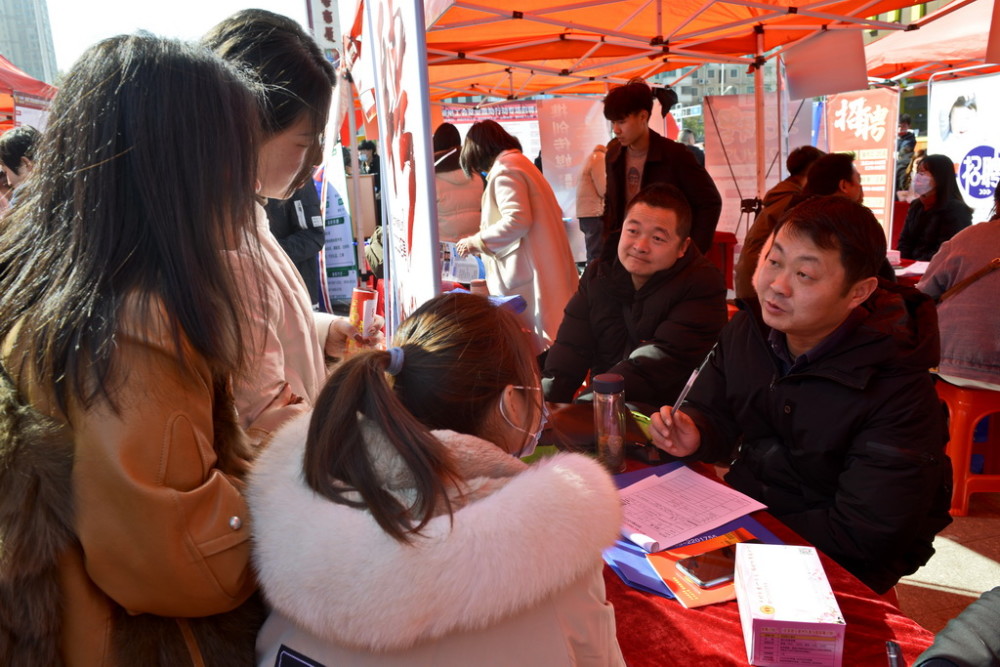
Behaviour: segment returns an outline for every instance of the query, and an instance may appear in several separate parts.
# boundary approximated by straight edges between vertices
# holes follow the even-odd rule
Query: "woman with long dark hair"
[[[943,154],[927,155],[917,166],[913,179],[913,187],[918,197],[910,205],[898,244],[900,255],[904,258],[922,261],[929,261],[944,242],[951,238],[959,231],[971,225],[971,210],[964,202],[955,175],[954,164],[950,158]]]
[[[548,349],[555,340],[565,306],[577,289],[578,275],[562,218],[562,210],[550,186],[541,173],[522,152],[520,142],[493,120],[476,122],[467,132],[460,159],[466,173],[487,173],[479,232],[459,240],[455,249],[462,257],[470,252],[482,256],[486,269],[487,285],[491,294],[505,296],[520,295],[528,304],[522,316],[526,327],[535,334],[535,350],[539,353]]]
[[[400,325],[391,350],[361,353],[341,364],[324,387],[311,417],[303,415],[281,429],[256,464],[249,490],[255,527],[256,561],[263,591],[274,610],[259,635],[258,665],[273,665],[279,649],[286,648],[328,665],[616,665],[624,664],[616,641],[613,609],[605,598],[600,551],[614,540],[620,525],[620,504],[612,480],[594,460],[568,453],[527,466],[517,458],[531,453],[545,421],[535,356],[516,316],[478,296],[460,293],[443,295],[425,303]]]
[[[250,70],[262,82],[264,91],[261,115],[263,134],[258,160],[258,196],[284,200],[309,181],[313,166],[321,160],[321,137],[326,124],[336,78],[333,68],[313,40],[293,19],[260,9],[240,10],[211,29],[203,39],[203,44],[231,63]],[[309,404],[315,400],[326,375],[326,357],[342,357],[348,336],[356,333],[346,318],[313,311],[311,299],[298,271],[271,232],[263,205],[252,212],[257,243],[263,248],[265,262],[259,263],[240,249],[233,258],[240,274],[261,285],[261,289],[245,295],[242,301],[251,319],[252,374],[236,386],[235,393],[241,424],[247,427],[286,385]]]
[[[247,602],[256,586],[250,566],[248,516],[241,490],[252,447],[237,424],[230,384],[247,368],[246,319],[239,306],[241,290],[219,250],[244,246],[255,253],[251,229],[259,127],[256,94],[233,68],[203,49],[149,36],[120,36],[93,45],[72,68],[54,103],[21,204],[9,213],[0,232],[0,345],[0,663],[12,665],[96,664],[109,665],[246,664],[252,657],[253,635],[263,609]],[[259,437],[299,410],[286,387],[252,425]]]

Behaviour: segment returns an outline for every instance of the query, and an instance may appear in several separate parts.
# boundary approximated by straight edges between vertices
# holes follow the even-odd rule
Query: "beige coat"
[[[480,252],[486,268],[487,284],[491,294],[504,296],[521,295],[528,304],[522,316],[526,327],[535,334],[537,353],[547,349],[554,341],[563,316],[563,309],[578,287],[578,274],[569,244],[560,206],[551,188],[540,171],[519,150],[507,150],[498,156],[488,174],[483,200],[480,231],[469,240]]]
[[[605,596],[600,551],[612,543],[621,525],[620,500],[611,478],[596,462],[579,455],[559,455],[529,467],[485,440],[448,431],[433,432],[448,448],[463,480],[452,499],[456,509],[453,520],[444,514],[433,519],[411,545],[398,544],[381,529],[367,511],[336,504],[316,495],[303,481],[301,471],[309,416],[295,419],[277,433],[252,474],[248,495],[255,524],[255,561],[265,595],[274,608],[258,639],[258,664],[271,666],[281,645],[326,665],[381,667],[471,665],[483,666],[610,667],[624,664],[617,642],[613,608]],[[368,426],[365,435],[383,487],[402,501],[412,500],[412,480],[399,457],[377,429]]]

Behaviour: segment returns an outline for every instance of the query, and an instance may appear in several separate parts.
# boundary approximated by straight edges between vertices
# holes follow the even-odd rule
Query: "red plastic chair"
[[[956,386],[943,381],[937,381],[936,388],[939,396],[947,405],[950,417],[949,424],[949,440],[947,451],[953,465],[953,492],[951,510],[952,516],[967,516],[970,496],[974,493],[991,492],[1000,492],[1000,474],[989,472],[977,474],[969,472],[973,451],[973,435],[976,425],[984,418],[1000,412],[1000,392],[977,388]],[[987,461],[986,471],[992,470],[990,458],[1000,456],[996,449],[995,434],[991,434],[990,449],[985,452]]]

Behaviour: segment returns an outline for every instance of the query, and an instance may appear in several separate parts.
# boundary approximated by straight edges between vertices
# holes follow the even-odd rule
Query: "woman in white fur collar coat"
[[[281,652],[300,664],[349,665],[624,665],[615,634],[614,611],[605,596],[600,551],[612,543],[621,525],[620,502],[613,482],[596,462],[578,455],[558,455],[529,467],[516,458],[533,449],[545,420],[535,358],[515,316],[472,294],[449,294],[428,301],[400,326],[395,347],[385,352],[365,352],[348,360],[334,373],[319,397],[314,413],[288,422],[257,462],[249,490],[261,587],[274,610],[258,637],[258,664],[273,665]]]

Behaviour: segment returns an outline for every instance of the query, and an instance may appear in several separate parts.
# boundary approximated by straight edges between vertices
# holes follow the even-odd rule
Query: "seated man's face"
[[[690,237],[680,238],[677,232],[677,216],[673,210],[649,206],[643,203],[638,203],[631,207],[626,216],[618,246],[618,259],[631,275],[634,286],[638,290],[655,273],[672,267],[677,260],[684,255],[690,243]]]
[[[766,256],[759,264],[755,283],[765,323],[772,328],[785,333],[790,353],[797,356],[809,350],[831,333],[846,319],[852,309],[868,297],[869,289],[860,300],[855,289],[845,290],[845,273],[838,250],[818,248],[806,235],[789,230],[789,226],[782,226],[774,239]]]

